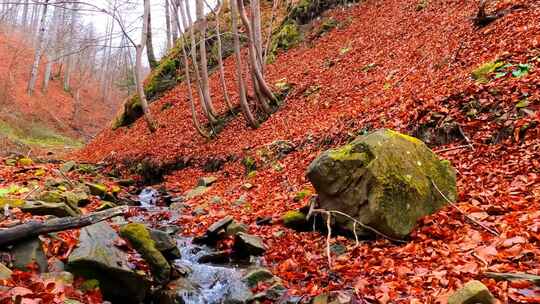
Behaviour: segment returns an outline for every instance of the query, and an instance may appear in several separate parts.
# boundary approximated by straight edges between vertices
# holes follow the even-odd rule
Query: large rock
[[[235,235],[234,251],[237,255],[242,256],[248,256],[250,255],[255,256],[259,256],[264,254],[266,250],[266,247],[261,238],[256,236],[241,232],[240,232]]]
[[[42,243],[39,238],[32,238],[30,239],[24,240],[14,245],[10,253],[13,259],[13,265],[16,269],[25,270],[25,271],[29,269],[28,266],[32,264],[37,265],[40,272],[46,272],[48,266],[47,259],[44,252],[42,247]]]
[[[10,279],[9,278],[11,277],[12,271],[2,263],[0,263],[0,280]]]
[[[148,229],[143,224],[135,223],[131,223],[121,227],[120,232],[121,236],[129,240],[133,246],[142,256],[149,265],[155,278],[159,283],[163,283],[169,280],[170,276],[171,268],[169,264],[161,252],[156,248],[156,244],[152,238]]]
[[[467,283],[460,289],[453,294],[448,298],[448,304],[490,304],[495,303],[495,299],[487,287],[476,279]]]
[[[391,237],[404,238],[412,231],[418,219],[424,216],[435,212],[447,203],[435,188],[433,182],[449,200],[456,201],[456,182],[455,171],[447,161],[442,161],[420,140],[391,130],[383,129],[359,138],[340,148],[326,151],[311,163],[307,172],[307,176],[319,194],[320,207],[329,210],[336,210],[348,214],[363,223]],[[336,216],[336,223],[352,232],[353,222],[343,216]],[[356,228],[360,234],[369,234],[367,230]]]
[[[119,237],[117,233],[105,222],[101,222],[81,229],[79,246],[73,252],[69,257],[68,266],[70,271],[87,279],[95,279],[99,281],[101,289],[106,299],[116,303],[138,303],[143,301],[150,286],[149,281],[143,276],[139,274],[130,268],[127,254],[116,247],[114,243]]]
[[[53,215],[59,217],[78,216],[80,212],[78,209],[74,209],[67,204],[62,202],[58,203],[45,202],[39,201],[27,201],[21,208],[22,211],[27,212],[33,215]]]

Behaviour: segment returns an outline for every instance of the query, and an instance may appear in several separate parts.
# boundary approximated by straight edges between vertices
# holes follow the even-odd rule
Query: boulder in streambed
[[[233,247],[234,253],[240,256],[259,256],[264,254],[267,248],[260,237],[248,234],[243,232],[240,232],[235,235],[234,249]]]
[[[161,252],[156,248],[156,244],[152,238],[148,229],[143,224],[135,223],[131,223],[124,226],[120,229],[120,235],[131,242],[134,247],[142,256],[149,265],[156,280],[160,283],[164,283],[170,279],[171,267]]]
[[[81,229],[79,241],[79,245],[68,258],[68,270],[87,279],[94,279],[98,281],[105,299],[115,302],[122,303],[138,303],[143,301],[150,287],[150,283],[147,278],[129,267],[129,263],[127,254],[116,247],[114,243],[119,237],[117,233],[105,222],[101,222]]]
[[[13,266],[14,268],[26,271],[29,270],[29,266],[33,264],[38,266],[39,272],[43,272],[47,271],[48,265],[46,256],[42,247],[42,241],[38,238],[31,238],[29,239],[23,240],[15,244],[11,250],[10,253],[13,259]]]
[[[38,201],[27,201],[24,205],[20,207],[22,211],[27,212],[33,215],[51,215],[59,217],[78,216],[80,213],[80,211],[71,207],[65,203],[61,202],[57,203]]]
[[[307,171],[307,176],[318,193],[318,201],[321,208],[344,213],[390,237],[403,239],[411,233],[418,219],[435,212],[448,203],[439,191],[451,201],[456,201],[456,180],[455,171],[448,161],[440,160],[421,140],[387,129],[382,129],[365,136],[361,136],[345,146],[325,151],[312,162]],[[337,225],[352,232],[354,223],[346,217],[338,214],[333,214]],[[371,234],[371,232],[357,225],[357,231],[360,235]]]

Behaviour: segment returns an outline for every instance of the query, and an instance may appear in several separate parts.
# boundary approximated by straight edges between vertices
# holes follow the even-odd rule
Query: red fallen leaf
[[[514,281],[510,281],[509,285],[514,288],[527,288],[533,285],[530,281],[522,280],[518,280]]]
[[[511,247],[516,244],[522,244],[526,243],[527,240],[524,238],[520,236],[516,236],[505,240],[501,245],[506,248]]]
[[[27,288],[23,287],[14,287],[9,290],[9,295],[13,297],[20,296],[26,296],[34,293],[33,292],[33,291]]]
[[[475,251],[477,255],[489,264],[498,253],[498,252],[495,246],[481,246],[483,247],[478,247]]]

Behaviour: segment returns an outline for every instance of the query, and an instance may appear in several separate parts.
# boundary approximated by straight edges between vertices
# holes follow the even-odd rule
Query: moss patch
[[[505,63],[501,61],[492,61],[483,64],[471,72],[471,77],[479,83],[486,83],[490,81],[489,76],[499,68],[501,68]]]
[[[150,266],[154,275],[159,282],[165,282],[169,280],[171,269],[169,264],[162,254],[156,247],[154,240],[152,239],[148,230],[143,224],[131,223],[124,226],[120,229],[120,235],[129,240],[136,250],[140,253]]]

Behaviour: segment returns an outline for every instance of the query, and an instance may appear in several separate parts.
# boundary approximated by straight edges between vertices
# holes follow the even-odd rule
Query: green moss
[[[0,198],[0,208],[4,208],[6,205],[12,208],[17,208],[23,206],[25,203],[25,201],[21,199],[7,198]]]
[[[366,163],[370,160],[370,156],[363,151],[355,151],[353,145],[348,144],[340,148],[334,149],[329,150],[328,156],[333,159],[341,161],[346,160],[359,160],[363,162],[361,163]]]
[[[388,134],[389,134],[392,136],[397,136],[402,138],[415,144],[422,144],[424,143],[420,140],[414,137],[404,134],[391,130],[387,130]]]
[[[85,292],[94,290],[100,287],[100,283],[99,280],[95,279],[91,279],[85,281],[81,284],[80,289]]]
[[[336,19],[332,18],[329,18],[322,23],[317,33],[318,36],[321,36],[329,32],[335,28],[339,25],[339,23]]]
[[[170,276],[171,268],[167,261],[162,254],[156,247],[154,240],[152,239],[148,230],[144,225],[136,223],[131,223],[124,226],[120,229],[120,235],[129,240],[134,247],[143,257],[150,266],[154,275],[158,281],[162,283],[168,281]]]
[[[279,49],[283,50],[287,50],[293,47],[302,41],[302,36],[296,22],[292,21],[283,24],[279,29],[273,36],[271,45],[269,53],[269,61],[274,61],[275,55]]]
[[[489,76],[499,68],[503,66],[504,66],[505,63],[501,61],[493,61],[485,63],[478,67],[474,70],[471,73],[472,78],[478,82],[481,83],[485,83],[489,82]]]
[[[257,165],[255,159],[249,156],[246,156],[242,161],[242,163],[245,168],[245,172],[249,175],[251,172],[256,171],[257,167]]]
[[[294,198],[294,201],[302,201],[304,198],[309,197],[313,194],[312,193],[311,190],[307,189],[304,189],[298,192],[297,193]]]
[[[303,226],[307,224],[306,215],[299,211],[293,210],[285,213],[282,217],[283,225],[290,228],[296,229]]]
[[[420,11],[424,9],[429,5],[429,1],[427,0],[419,0],[416,6],[416,11]]]
[[[0,121],[0,135],[7,137],[10,141],[29,146],[34,146],[43,148],[66,147],[82,147],[83,143],[78,140],[64,136],[40,124],[34,123],[28,124],[27,122],[13,121],[8,122],[6,121]]]
[[[92,183],[86,182],[88,183],[85,183],[89,188],[92,195],[104,196],[107,192],[107,188],[106,186],[102,184]]]

